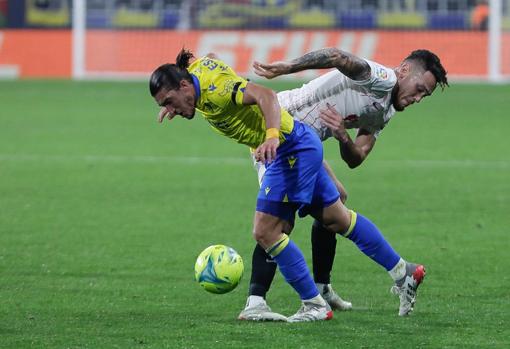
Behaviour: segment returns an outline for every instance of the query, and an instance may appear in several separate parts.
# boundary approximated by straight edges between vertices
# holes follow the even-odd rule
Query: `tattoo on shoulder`
[[[339,50],[340,54],[336,68],[345,75],[350,78],[354,80],[364,80],[369,78],[371,73],[371,69],[369,64],[365,60],[358,57],[352,54]]]

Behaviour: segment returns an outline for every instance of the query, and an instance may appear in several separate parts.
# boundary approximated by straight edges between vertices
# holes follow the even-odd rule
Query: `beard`
[[[399,112],[404,110],[404,107],[399,104],[398,103],[398,96],[399,88],[398,84],[396,84],[393,89],[391,95],[391,102],[396,111],[400,111]]]
[[[183,115],[182,115],[185,119],[190,120],[194,118],[195,114],[195,110],[193,110],[193,112],[189,114]]]
[[[195,100],[194,96],[188,96],[185,101],[189,106],[193,106],[193,109],[187,115],[183,115],[185,118],[190,120],[194,117],[196,109],[195,108]]]

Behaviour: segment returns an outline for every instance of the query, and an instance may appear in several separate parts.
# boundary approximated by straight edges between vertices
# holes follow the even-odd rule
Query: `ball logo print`
[[[244,270],[244,266],[242,258],[233,248],[223,245],[212,245],[203,250],[198,257],[195,264],[195,280],[208,292],[219,294],[223,294],[231,291],[237,287],[242,277]]]

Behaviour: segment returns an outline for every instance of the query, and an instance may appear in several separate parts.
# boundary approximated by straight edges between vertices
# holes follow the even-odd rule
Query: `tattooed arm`
[[[270,79],[280,75],[289,74],[309,69],[318,69],[335,68],[351,79],[356,80],[364,80],[370,77],[371,70],[369,64],[364,60],[354,55],[336,48],[324,48],[306,54],[289,62],[276,62],[269,64],[263,64],[259,62],[254,62],[253,66],[256,74]]]

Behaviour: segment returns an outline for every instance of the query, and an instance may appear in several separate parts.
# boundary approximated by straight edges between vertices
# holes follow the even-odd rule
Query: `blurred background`
[[[510,348],[510,277],[509,238],[510,214],[510,117],[510,69],[510,0],[477,1],[473,0],[271,0],[205,1],[181,0],[0,0],[0,348],[244,348],[394,348],[398,342],[421,348]],[[427,280],[420,292],[416,313],[404,321],[396,315],[397,299],[389,295],[389,277],[345,239],[340,239],[332,279],[336,289],[356,308],[321,326],[292,326],[273,324],[240,324],[235,319],[246,302],[254,241],[250,233],[258,185],[248,149],[210,131],[209,124],[197,116],[192,122],[178,118],[160,125],[156,120],[159,109],[148,91],[149,74],[163,62],[172,62],[183,46],[200,56],[213,50],[242,76],[253,77],[252,62],[292,59],[324,46],[334,46],[394,68],[413,50],[424,47],[437,53],[448,72],[450,86],[393,118],[365,163],[353,171],[339,158],[337,141],[324,142],[324,155],[349,192],[348,206],[374,220],[402,257],[427,265]],[[221,243],[234,247],[245,259],[245,277],[237,290],[219,298],[206,294],[193,279],[193,266],[198,255],[208,245]],[[299,307],[299,299],[278,275],[269,297],[274,310],[290,315]],[[322,72],[308,71],[296,76],[258,81],[277,91],[292,89]],[[311,219],[297,220],[292,238],[311,262],[310,235]]]
[[[427,48],[440,55],[452,79],[469,79],[497,81],[507,79],[510,75],[510,0],[343,0],[208,0],[0,0],[0,77],[145,77],[156,65],[172,60],[183,45],[199,55],[214,51],[241,73],[249,75],[252,60],[268,61],[293,58],[311,50],[326,46],[336,46],[361,56],[390,66],[395,65],[414,48]],[[308,72],[302,78],[312,77],[318,72]],[[491,15],[496,14],[491,28],[490,21]]]

